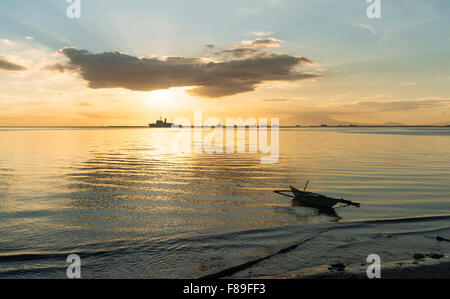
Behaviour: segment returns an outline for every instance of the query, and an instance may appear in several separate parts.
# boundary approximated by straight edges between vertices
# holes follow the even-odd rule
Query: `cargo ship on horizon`
[[[156,123],[150,123],[147,125],[151,128],[171,128],[173,124],[174,123],[169,123],[167,122],[167,118],[164,119],[164,122],[161,117],[160,120],[157,120]]]

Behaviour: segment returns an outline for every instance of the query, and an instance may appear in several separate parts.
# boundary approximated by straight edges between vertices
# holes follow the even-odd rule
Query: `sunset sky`
[[[195,109],[202,109],[205,117],[279,117],[282,125],[307,125],[348,123],[369,124],[401,123],[406,124],[450,124],[450,4],[448,0],[382,0],[382,19],[369,19],[366,14],[367,0],[297,0],[161,1],[135,0],[129,1],[81,0],[81,19],[69,19],[66,15],[66,0],[1,0],[0,5],[0,126],[27,126],[144,125],[162,116],[167,118],[192,117]]]

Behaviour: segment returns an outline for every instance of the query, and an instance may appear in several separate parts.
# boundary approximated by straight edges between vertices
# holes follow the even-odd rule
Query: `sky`
[[[0,5],[0,126],[71,126],[144,125],[163,116],[169,119],[181,117],[193,118],[194,110],[201,109],[204,116],[222,119],[260,117],[279,118],[281,125],[367,124],[450,125],[450,5],[447,0],[381,0],[381,18],[369,19],[366,12],[369,5],[366,0],[242,0],[143,1],[81,0],[81,19],[69,19],[66,13],[69,4],[64,0],[1,0]]]

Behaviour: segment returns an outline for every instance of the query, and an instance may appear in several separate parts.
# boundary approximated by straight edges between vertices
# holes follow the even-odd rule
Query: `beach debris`
[[[442,254],[434,253],[426,254],[426,255],[419,253],[415,253],[413,257],[416,261],[423,260],[427,257],[434,259],[439,259],[444,258],[444,255]]]
[[[373,239],[381,239],[383,238],[390,239],[395,237],[389,234],[385,234],[379,233],[377,234],[376,234],[370,237]]]
[[[413,258],[416,260],[421,260],[425,259],[426,256],[425,255],[420,253],[415,253],[417,254],[414,254]]]
[[[433,259],[439,259],[444,258],[444,255],[442,254],[432,253],[428,255],[427,256]]]
[[[336,271],[341,272],[345,270],[346,266],[342,263],[336,263],[338,264],[333,264],[329,267],[327,268],[331,271]]]
[[[444,242],[450,242],[450,240],[439,236],[438,237],[437,235],[436,240],[440,242],[446,241]]]

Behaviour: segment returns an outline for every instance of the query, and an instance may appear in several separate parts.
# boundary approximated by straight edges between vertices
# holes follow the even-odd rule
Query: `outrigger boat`
[[[347,206],[351,205],[359,208],[361,203],[356,203],[348,200],[332,198],[324,195],[319,194],[306,191],[309,181],[308,181],[305,186],[304,190],[302,191],[290,186],[290,190],[279,190],[273,191],[277,194],[292,198],[294,200],[298,201],[306,206],[314,207],[318,209],[330,209],[334,206],[339,203],[345,204]],[[285,194],[290,191],[293,194]]]

